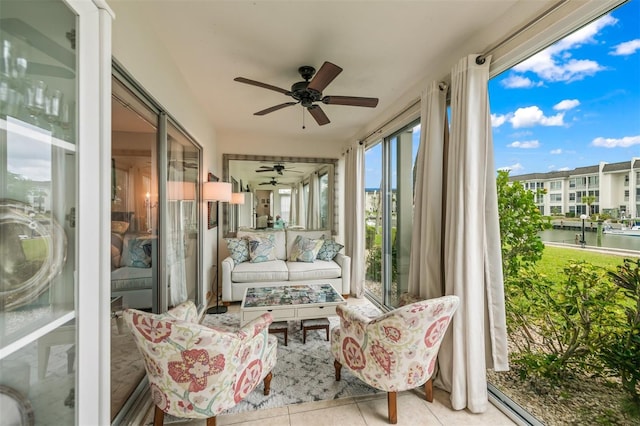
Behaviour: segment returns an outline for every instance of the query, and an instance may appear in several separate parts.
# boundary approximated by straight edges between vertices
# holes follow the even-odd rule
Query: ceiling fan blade
[[[261,116],[278,110],[289,106],[295,105],[298,103],[296,102],[288,102],[286,103],[280,104],[254,113],[254,115],[258,115]]]
[[[290,95],[291,93],[289,90],[283,89],[275,86],[249,79],[241,77],[238,77],[233,80],[235,81],[264,88],[282,93],[286,95]]]
[[[315,90],[321,93],[342,71],[342,68],[332,63],[328,62],[324,62],[319,70],[312,79],[307,87],[307,89]]]
[[[378,102],[378,98],[357,97],[345,96],[325,96],[322,100],[323,104],[353,106],[368,107],[373,108],[377,106]]]
[[[274,170],[270,168],[270,169],[255,170],[255,172],[273,172]]]
[[[317,105],[311,105],[313,106],[307,108],[309,112],[320,126],[330,123],[329,119],[321,108]]]

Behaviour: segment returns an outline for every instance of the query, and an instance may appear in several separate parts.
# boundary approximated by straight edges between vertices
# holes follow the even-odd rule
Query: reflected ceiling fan
[[[283,171],[297,173],[302,173],[302,172],[294,170],[291,169],[293,168],[286,168],[284,164],[275,164],[271,167],[267,166],[261,166],[254,172],[275,172],[280,175],[283,175]]]
[[[289,106],[300,104],[307,110],[320,126],[330,123],[329,119],[322,109],[316,102],[321,102],[328,105],[342,105],[375,108],[378,103],[378,98],[343,96],[323,96],[323,90],[342,72],[342,68],[330,62],[324,62],[318,72],[311,66],[300,66],[298,71],[304,80],[294,83],[289,91],[275,86],[241,77],[236,77],[235,81],[279,92],[293,98],[296,102],[286,102],[254,113],[254,115],[265,115]]]
[[[274,178],[276,177],[272,177],[270,181],[261,183],[258,185],[269,185],[276,186],[279,182]]]

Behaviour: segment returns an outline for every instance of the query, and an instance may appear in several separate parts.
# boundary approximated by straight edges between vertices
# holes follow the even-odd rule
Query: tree
[[[541,230],[548,229],[551,225],[543,217],[535,203],[535,196],[540,195],[540,190],[533,192],[526,190],[519,181],[509,182],[509,173],[505,171],[498,171],[497,182],[498,208],[502,249],[503,269],[505,280],[517,277],[521,267],[534,265],[541,257],[545,246],[538,235]]]
[[[591,215],[592,211],[591,208],[592,204],[596,201],[596,197],[592,195],[588,195],[590,196],[583,196],[582,198],[582,202],[586,204],[588,207],[587,214],[590,215]]]

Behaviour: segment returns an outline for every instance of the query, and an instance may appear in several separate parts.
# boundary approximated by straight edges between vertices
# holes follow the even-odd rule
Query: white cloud
[[[575,99],[566,99],[568,100],[563,100],[555,105],[553,107],[554,110],[567,110],[572,109],[576,107],[580,104],[579,100]]]
[[[521,163],[517,163],[513,165],[501,167],[496,170],[501,171],[509,171],[507,172],[515,171],[519,171],[524,169],[524,168]]]
[[[570,50],[579,48],[583,45],[597,43],[596,37],[603,28],[614,24],[618,21],[610,15],[605,16],[580,29],[544,50],[515,66],[513,70],[521,73],[532,72],[543,80],[553,82],[568,82],[580,80],[587,76],[591,76],[605,68],[595,61],[587,59],[573,59]]]
[[[514,128],[528,127],[532,127],[536,125],[549,126],[560,126],[564,125],[563,119],[565,114],[561,112],[553,116],[546,117],[540,108],[536,106],[529,106],[531,107],[518,108],[509,121]]]
[[[539,86],[542,84],[541,82],[535,83],[530,79],[526,77],[524,77],[517,75],[513,74],[503,80],[502,80],[501,84],[506,88],[527,88]]]
[[[613,138],[606,138],[600,137],[596,138],[592,141],[592,145],[595,146],[609,148],[626,148],[631,146],[640,144],[640,134],[635,136],[626,136],[622,138],[617,139]]]
[[[554,149],[550,151],[550,154],[554,155],[558,155],[563,153],[563,150],[561,149]]]
[[[631,55],[635,53],[636,51],[640,50],[640,39],[632,40],[618,44],[619,45],[614,46],[614,50],[609,54],[611,55],[622,56]]]
[[[532,149],[537,148],[541,145],[540,144],[538,140],[534,140],[530,141],[515,141],[508,145],[508,147],[526,149]]]
[[[491,126],[494,127],[499,127],[503,125],[510,117],[510,115],[509,114],[505,115],[497,114],[491,114],[490,119],[491,117]]]

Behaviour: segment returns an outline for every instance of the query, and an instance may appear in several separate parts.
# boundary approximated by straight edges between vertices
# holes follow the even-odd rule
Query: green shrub
[[[640,259],[633,260],[625,259],[623,264],[617,268],[617,272],[608,272],[613,281],[620,289],[625,298],[624,309],[626,322],[614,331],[611,341],[601,348],[601,356],[610,372],[621,379],[623,389],[629,395],[631,406],[629,410],[638,417],[640,413]]]

